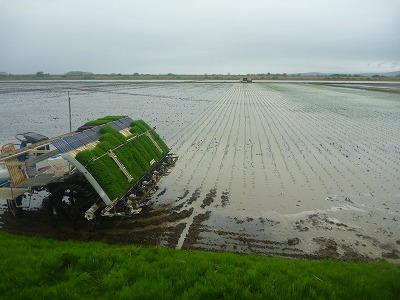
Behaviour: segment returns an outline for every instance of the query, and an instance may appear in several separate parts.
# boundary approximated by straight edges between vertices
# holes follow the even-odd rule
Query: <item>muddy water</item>
[[[400,246],[400,185],[400,102],[398,96],[372,92],[311,85],[258,83],[254,84],[236,84],[208,108],[170,143],[180,158],[171,175],[163,180],[160,187],[166,189],[165,193],[156,199],[156,203],[170,203],[184,209],[193,208],[193,214],[188,218],[177,247],[264,253],[279,253],[285,255],[310,255],[349,258],[359,257],[376,258],[398,258]]]
[[[181,130],[204,109],[224,92],[229,85],[216,83],[193,84],[184,82],[158,82],[106,81],[80,81],[36,82],[0,82],[0,114],[1,120],[0,143],[3,144],[7,141],[13,142],[15,134],[28,131],[33,131],[50,136],[55,136],[63,134],[69,131],[68,103],[68,91],[71,99],[72,115],[72,129],[75,130],[87,121],[106,115],[128,115],[134,119],[144,119],[152,126],[156,126],[159,134],[168,140],[177,132]]]
[[[184,82],[176,82],[154,81],[150,82],[124,81],[40,81],[24,82],[0,82],[0,146],[9,143],[18,143],[14,136],[20,133],[32,131],[52,137],[64,134],[69,131],[68,94],[71,102],[72,122],[72,130],[75,130],[86,122],[107,115],[127,115],[134,119],[144,119],[151,127],[155,126],[159,134],[167,141],[178,132],[182,130],[202,111],[207,107],[229,88],[230,84],[209,83],[195,84]],[[25,200],[23,205],[35,208],[40,207],[42,198],[35,195],[33,201]],[[5,204],[4,200],[0,199],[0,204]]]
[[[398,94],[367,90],[322,85],[283,83],[205,83],[71,82],[41,83],[0,83],[1,142],[8,141],[14,135],[27,129],[52,136],[64,133],[68,127],[67,108],[67,90],[71,95],[74,129],[88,120],[105,115],[127,115],[145,120],[157,129],[179,156],[177,164],[168,177],[163,178],[159,185],[159,193],[154,194],[149,204],[152,210],[125,225],[107,223],[99,238],[109,237],[108,241],[122,241],[191,249],[225,250],[246,253],[276,254],[303,257],[358,258],[399,260],[400,240],[399,220],[400,216],[400,102]]]

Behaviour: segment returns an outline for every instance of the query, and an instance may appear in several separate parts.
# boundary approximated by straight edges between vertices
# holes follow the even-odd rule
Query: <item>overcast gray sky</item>
[[[318,72],[337,72],[350,73],[399,71],[400,67],[400,0],[229,0],[23,0],[0,0],[0,71],[15,74],[28,74],[40,71],[52,74],[63,74],[69,71],[89,71],[95,73],[115,73],[130,74],[134,73],[219,74],[275,73]]]

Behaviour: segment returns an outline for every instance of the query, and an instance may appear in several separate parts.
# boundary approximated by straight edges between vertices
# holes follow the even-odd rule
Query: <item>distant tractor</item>
[[[40,191],[48,191],[48,196],[43,200],[50,214],[65,217],[75,222],[80,219],[91,220],[99,216],[128,216],[139,213],[141,209],[136,206],[136,200],[143,198],[154,189],[161,176],[166,175],[170,167],[175,164],[177,157],[170,153],[168,148],[155,131],[142,120],[133,121],[130,117],[109,116],[86,123],[76,131],[50,139],[42,135],[30,132],[15,136],[20,142],[20,148],[16,150],[14,144],[10,143],[1,147],[0,162],[0,199],[7,200],[9,211],[15,216],[27,205],[23,206],[22,200]]]
[[[252,79],[247,77],[243,77],[245,78],[241,78],[240,82],[243,83],[251,83],[252,81]]]

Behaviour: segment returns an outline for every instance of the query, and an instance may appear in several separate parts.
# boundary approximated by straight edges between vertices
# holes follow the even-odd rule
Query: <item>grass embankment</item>
[[[31,237],[23,237],[2,232],[0,236],[0,248],[2,277],[0,283],[0,298],[5,299],[185,299],[267,299],[272,298],[297,299],[400,299],[400,266],[383,263],[293,260],[282,258],[272,258],[252,255],[242,256],[230,253],[216,253],[184,251],[157,247],[143,248],[132,245],[108,245],[97,243],[62,242]]]

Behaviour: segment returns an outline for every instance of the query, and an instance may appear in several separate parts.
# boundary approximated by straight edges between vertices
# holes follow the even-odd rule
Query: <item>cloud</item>
[[[377,66],[377,62],[384,61],[387,69],[392,69],[391,61],[400,61],[400,38],[394,38],[400,36],[400,2],[392,0],[375,1],[369,0],[340,0],[336,1],[318,0],[295,1],[291,0],[274,1],[254,0],[250,2],[241,1],[181,0],[116,1],[98,0],[77,1],[23,0],[18,1],[4,0],[0,2],[0,35],[2,39],[0,71],[15,73],[34,73],[39,70],[54,73],[64,73],[71,70],[86,70],[98,73],[166,73],[220,73],[259,72],[263,70],[273,72],[289,72],[314,71],[340,67],[344,70],[351,66],[366,66],[366,61],[371,61],[372,66]]]
[[[391,65],[391,69],[397,69],[395,70],[400,69],[400,62],[398,61],[396,62],[392,62]]]

